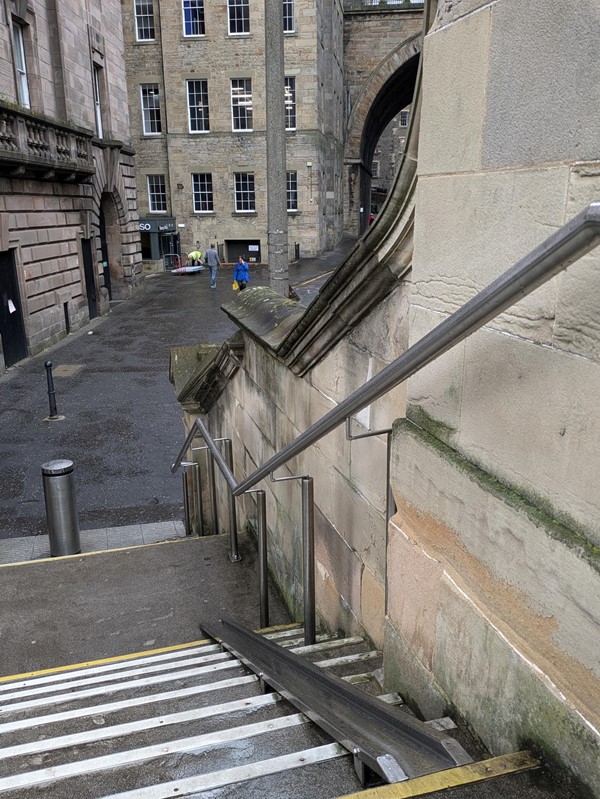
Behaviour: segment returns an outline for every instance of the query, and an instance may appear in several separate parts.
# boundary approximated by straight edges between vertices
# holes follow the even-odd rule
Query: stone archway
[[[381,134],[396,114],[412,102],[416,82],[423,37],[419,34],[406,41],[384,59],[371,74],[352,109],[348,123],[345,153],[345,162],[347,181],[347,191],[345,197],[344,227],[347,234],[353,236],[361,235],[367,227],[371,192],[371,164],[374,151]]]

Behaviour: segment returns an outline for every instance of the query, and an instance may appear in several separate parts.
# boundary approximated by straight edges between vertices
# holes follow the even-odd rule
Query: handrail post
[[[218,534],[218,511],[215,476],[215,465],[214,458],[210,450],[207,450],[207,468],[208,486],[211,509],[211,517],[213,532],[214,536]]]
[[[204,535],[203,505],[201,485],[201,475],[199,463],[195,462],[194,464],[193,477],[194,499],[194,507],[196,512],[197,528],[195,531],[200,537]]]
[[[261,489],[256,492],[257,498],[257,517],[258,539],[259,571],[260,615],[260,624],[261,628],[269,627],[268,575],[267,552],[266,500],[266,492]]]
[[[314,556],[314,491],[313,478],[304,475],[301,479],[302,487],[302,523],[303,545],[303,583],[304,605],[304,645],[314,644],[316,640],[315,623],[315,579]]]
[[[230,534],[230,548],[229,559],[233,562],[237,562],[241,560],[238,549],[237,520],[235,502],[235,498],[230,487],[228,487],[229,520]],[[225,452],[224,453],[227,464],[231,472],[233,472],[233,459],[232,440],[228,438],[223,439]]]
[[[188,480],[188,473],[187,468],[183,468],[182,473],[183,503],[184,501],[184,523],[186,536],[191,535],[191,521],[190,504]]]

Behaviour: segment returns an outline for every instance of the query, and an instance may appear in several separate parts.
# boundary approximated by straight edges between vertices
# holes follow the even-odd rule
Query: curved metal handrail
[[[376,375],[278,452],[246,478],[237,481],[205,425],[200,419],[196,419],[171,469],[172,473],[178,469],[195,435],[200,432],[235,497],[242,494],[326,435],[345,420],[384,395],[480,328],[487,322],[543,284],[594,248],[600,243],[600,203],[595,201],[515,264]]]

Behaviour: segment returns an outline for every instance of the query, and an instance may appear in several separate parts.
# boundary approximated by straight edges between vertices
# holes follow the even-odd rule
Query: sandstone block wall
[[[50,4],[40,2],[18,3],[11,0],[5,4],[6,24],[0,25],[0,95],[18,108],[18,96],[14,76],[14,55],[11,42],[12,18],[22,24],[32,114],[23,109],[28,121],[39,119],[40,136],[53,134],[53,122],[65,124],[69,130],[83,128],[88,134],[83,143],[89,146],[90,135],[96,131],[91,64],[99,68],[104,141],[92,145],[90,165],[96,169],[87,182],[64,182],[54,173],[50,155],[47,169],[33,169],[28,162],[31,151],[23,149],[23,160],[6,169],[1,181],[0,210],[2,217],[0,250],[12,250],[16,265],[28,354],[33,355],[90,320],[80,240],[91,237],[94,254],[93,278],[98,313],[108,312],[108,293],[104,286],[103,257],[100,236],[100,212],[104,209],[113,296],[131,296],[141,264],[133,152],[125,143],[130,136],[120,4],[113,0],[101,4],[63,0]]]
[[[379,436],[354,442],[347,441],[343,425],[275,475],[308,474],[314,477],[317,610],[324,625],[332,629],[363,630],[380,646],[383,642],[385,589],[386,525],[386,437]],[[406,316],[399,311],[406,306],[404,288],[400,286],[369,322],[356,328],[306,379],[296,377],[273,355],[251,337],[245,337],[244,368],[235,375],[221,401],[210,414],[211,431],[233,437],[234,471],[238,479],[248,474],[387,364],[406,345]],[[300,619],[302,614],[301,498],[299,481],[276,483],[265,481],[260,485],[267,491],[267,521],[269,528],[269,563],[292,611]],[[404,392],[400,389],[364,410],[353,423],[353,433],[386,428],[404,411]],[[241,514],[240,523],[256,518],[252,496],[242,498],[238,506]],[[378,327],[379,335],[372,336],[373,325]]]
[[[449,704],[463,714],[493,751],[501,752],[530,740],[565,764],[600,797],[600,771],[597,764],[600,694],[597,640],[600,612],[596,604],[599,576],[600,510],[593,477],[598,471],[600,424],[595,410],[600,350],[597,325],[599,253],[595,251],[513,307],[409,380],[407,390],[408,416],[430,435],[399,426],[394,441],[394,489],[399,510],[390,527],[388,554],[388,617],[386,627],[386,673],[432,713]],[[422,108],[410,318],[410,343],[415,342],[600,195],[600,149],[591,131],[598,127],[598,63],[593,51],[600,10],[592,2],[569,9],[559,2],[484,2],[443,0],[432,32],[425,38]]]

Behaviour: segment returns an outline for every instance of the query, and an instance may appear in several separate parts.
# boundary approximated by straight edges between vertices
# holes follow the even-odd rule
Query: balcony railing
[[[0,171],[7,177],[27,177],[36,179],[81,182],[87,180],[95,171],[92,154],[92,144],[93,134],[39,117],[33,115],[25,111],[0,104]]]

